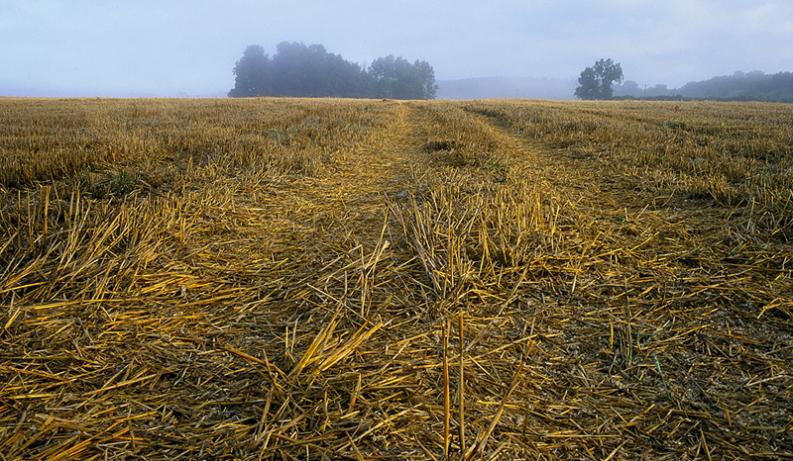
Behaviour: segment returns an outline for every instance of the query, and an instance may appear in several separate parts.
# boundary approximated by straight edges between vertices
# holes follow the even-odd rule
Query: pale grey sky
[[[490,0],[399,0],[380,2],[357,0],[303,0],[281,1],[227,0],[0,0],[0,94],[103,95],[224,95],[233,85],[232,68],[247,44],[259,43],[272,53],[277,43],[284,40],[324,44],[328,50],[360,63],[388,54],[427,60],[434,66],[438,80],[482,76],[535,76],[574,80],[582,68],[603,56],[621,62],[627,79],[649,84],[664,83],[673,86],[739,70],[793,71],[793,0]]]

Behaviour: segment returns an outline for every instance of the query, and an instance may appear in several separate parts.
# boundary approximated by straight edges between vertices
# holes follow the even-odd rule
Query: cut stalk
[[[459,342],[459,349],[460,353],[459,362],[459,380],[458,384],[459,406],[459,435],[460,451],[461,457],[464,456],[466,450],[465,435],[464,403],[464,319],[463,312],[460,310],[458,326]]]
[[[450,330],[451,322],[449,318],[445,318],[442,331],[443,363],[443,381],[444,403],[444,421],[443,444],[443,449],[444,459],[448,459],[450,435],[450,422],[451,418],[450,403],[449,369],[448,364],[448,335]]]

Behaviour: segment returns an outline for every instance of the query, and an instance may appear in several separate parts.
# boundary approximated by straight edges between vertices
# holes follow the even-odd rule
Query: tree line
[[[592,66],[582,71],[578,80],[579,84],[575,92],[576,96],[583,100],[624,99],[701,99],[793,102],[793,72],[782,72],[774,74],[766,74],[760,71],[746,73],[738,71],[731,76],[718,76],[704,81],[690,82],[677,89],[671,89],[664,85],[642,88],[634,81],[623,81],[623,72],[620,64],[610,59],[600,59]]]
[[[621,85],[614,88],[614,96],[626,98],[687,99],[749,100],[787,102],[793,102],[793,72],[783,72],[772,74],[766,74],[760,71],[755,71],[746,73],[739,71],[730,76],[718,76],[704,81],[690,82],[677,89],[669,88],[665,85],[657,85],[641,89],[635,81],[626,81]]]
[[[366,67],[348,61],[338,54],[330,53],[320,44],[307,45],[296,42],[283,42],[277,45],[276,52],[271,58],[260,45],[249,45],[234,68],[235,87],[227,94],[231,97],[273,96],[300,97],[388,98],[393,99],[431,99],[435,97],[437,89],[433,67],[428,62],[417,60],[412,63],[401,57],[388,56],[379,58]]]

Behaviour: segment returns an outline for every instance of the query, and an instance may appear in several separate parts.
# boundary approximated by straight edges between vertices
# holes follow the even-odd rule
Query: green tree
[[[610,99],[613,95],[613,83],[623,81],[623,73],[620,63],[615,63],[610,59],[599,59],[592,67],[588,67],[582,71],[578,80],[579,85],[575,92],[576,96],[581,99],[587,100]]]
[[[435,97],[437,89],[433,67],[424,61],[416,61],[412,64],[404,58],[390,55],[374,60],[370,66],[368,73],[374,81],[375,96],[383,98],[408,99],[431,99]]]
[[[282,42],[277,45],[276,51],[272,58],[268,57],[261,46],[250,45],[234,68],[235,86],[229,93],[229,97],[268,96],[313,97],[353,97],[409,99],[430,99],[435,97],[437,89],[433,68],[425,60],[412,63],[401,57],[389,56],[375,60],[366,71],[359,65],[348,61],[338,54],[329,53],[321,44],[307,45],[297,42]]]
[[[438,87],[436,83],[434,71],[433,67],[427,61],[420,61],[416,60],[414,64],[414,68],[421,88],[421,99],[434,99],[436,96]]]
[[[233,71],[235,75],[235,86],[229,93],[229,97],[247,97],[264,95],[269,94],[271,87],[270,62],[269,57],[264,53],[264,48],[258,45],[250,45],[246,49],[242,57],[236,64]]]

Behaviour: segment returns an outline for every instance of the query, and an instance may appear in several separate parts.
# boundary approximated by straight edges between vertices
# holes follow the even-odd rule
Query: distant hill
[[[453,80],[442,80],[437,82],[438,86],[437,99],[477,99],[500,98],[533,99],[573,99],[576,82],[572,80],[545,78],[521,77],[484,77]]]

